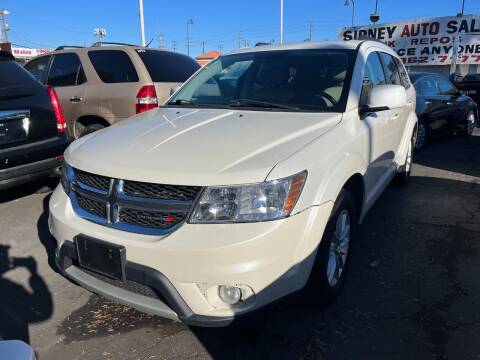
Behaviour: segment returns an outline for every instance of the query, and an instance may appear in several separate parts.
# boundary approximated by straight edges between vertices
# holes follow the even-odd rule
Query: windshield
[[[355,54],[354,50],[283,50],[281,51],[263,51],[223,56],[212,62],[208,65],[186,84],[169,102],[168,106],[204,107],[217,107],[248,108],[256,110],[303,111],[344,112]]]

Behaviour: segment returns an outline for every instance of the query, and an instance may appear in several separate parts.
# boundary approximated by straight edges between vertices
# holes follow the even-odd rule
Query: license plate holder
[[[125,280],[126,250],[124,246],[114,244],[101,240],[82,235],[78,235],[74,240],[77,252],[79,265],[83,268],[117,280]]]
[[[30,123],[30,114],[28,110],[21,110],[19,111],[0,111],[0,144],[4,145],[21,141],[25,140],[28,136],[29,129]]]

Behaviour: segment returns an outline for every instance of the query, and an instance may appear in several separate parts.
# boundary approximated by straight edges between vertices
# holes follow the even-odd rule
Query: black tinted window
[[[37,80],[42,82],[44,79],[44,75],[47,69],[50,58],[50,56],[45,56],[47,57],[42,57],[31,61],[25,65],[25,69],[27,69]]]
[[[456,93],[458,91],[457,90],[453,84],[449,81],[445,79],[441,78],[437,78],[437,81],[440,92],[443,95],[452,95]]]
[[[200,65],[193,59],[184,55],[162,51],[138,49],[137,52],[145,65],[153,82],[185,82],[193,73],[199,69]]]
[[[415,83],[415,89],[417,93],[417,95],[426,96],[433,96],[438,95],[438,92],[434,79],[430,77],[426,77],[421,79]]]
[[[95,51],[89,51],[88,55],[98,75],[103,82],[108,83],[114,83],[137,82],[139,81],[138,75],[128,55],[124,51],[118,50],[97,50]]]
[[[9,60],[4,61],[0,61],[0,90],[10,87],[19,85],[23,85],[31,83],[37,84],[33,76],[18,64],[16,62]]]
[[[400,78],[400,77],[397,66],[394,59],[391,55],[385,53],[381,53],[380,56],[381,56],[384,67],[385,77],[386,75],[387,84],[400,85],[402,85]]]
[[[374,86],[385,85],[386,83],[385,75],[379,58],[377,53],[371,53],[368,57],[364,72],[360,104],[366,104],[371,90]]]
[[[77,78],[79,74],[84,73],[79,59],[76,54],[61,54],[59,55],[55,55],[48,75],[48,79],[47,84],[54,86],[72,86],[77,84]]]
[[[399,73],[402,86],[406,89],[408,89],[411,85],[409,76],[405,68],[400,59],[396,58],[394,58],[395,62],[396,62]]]

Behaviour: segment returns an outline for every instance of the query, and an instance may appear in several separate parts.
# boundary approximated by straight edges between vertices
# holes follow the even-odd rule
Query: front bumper
[[[50,203],[49,228],[58,243],[58,263],[65,275],[92,291],[145,312],[173,319],[178,319],[192,325],[213,326],[226,326],[240,315],[253,311],[303,287],[309,276],[316,250],[332,208],[331,203],[313,207],[291,217],[276,221],[240,224],[185,224],[167,236],[140,235],[109,228],[88,221],[78,216],[73,210],[69,200],[60,185],[53,194]],[[127,284],[112,283],[80,268],[75,262],[76,256],[72,241],[79,233],[126,247],[127,260],[126,271]],[[242,304],[231,306],[211,301],[208,289],[223,285],[246,285],[252,290],[253,296]],[[135,288],[136,283],[154,290],[157,297],[145,296],[145,291]]]

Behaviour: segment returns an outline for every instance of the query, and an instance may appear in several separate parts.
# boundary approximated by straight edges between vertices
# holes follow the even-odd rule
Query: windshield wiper
[[[301,110],[298,107],[289,105],[275,103],[250,99],[245,99],[241,98],[243,99],[236,99],[231,101],[228,105],[232,107],[253,107],[270,108],[274,108],[290,110]]]

